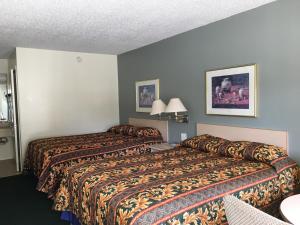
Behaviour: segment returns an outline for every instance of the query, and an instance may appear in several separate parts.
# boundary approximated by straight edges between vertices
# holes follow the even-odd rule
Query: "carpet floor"
[[[39,192],[35,189],[36,185],[36,180],[33,176],[18,175],[4,178],[0,178],[0,225],[66,225],[70,224],[64,221],[60,220],[60,213],[52,210],[51,208],[53,203],[51,200],[47,199],[47,196],[43,193]]]

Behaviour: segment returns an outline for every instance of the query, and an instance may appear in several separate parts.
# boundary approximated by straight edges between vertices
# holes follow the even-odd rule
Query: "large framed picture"
[[[159,79],[154,79],[156,80],[140,81],[136,82],[136,111],[139,112],[151,112],[152,104],[154,100],[159,99]]]
[[[243,116],[256,117],[256,87],[257,65],[253,64],[254,65],[249,65],[225,69],[213,70],[206,72],[206,113],[209,114],[220,115]]]

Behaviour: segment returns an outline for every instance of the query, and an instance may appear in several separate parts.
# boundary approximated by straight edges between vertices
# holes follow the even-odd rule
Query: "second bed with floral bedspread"
[[[60,183],[61,178],[63,174],[63,170],[71,166],[88,162],[92,162],[100,159],[142,154],[150,152],[150,145],[156,144],[162,142],[162,138],[158,130],[154,128],[138,127],[140,128],[128,125],[121,125],[110,128],[108,132],[80,135],[69,136],[48,138],[36,140],[29,143],[27,153],[25,164],[25,171],[31,171],[38,179],[37,189],[48,194],[49,197],[53,197]]]

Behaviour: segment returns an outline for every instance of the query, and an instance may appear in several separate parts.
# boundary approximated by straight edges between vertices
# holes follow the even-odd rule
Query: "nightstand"
[[[150,146],[151,150],[151,152],[158,152],[158,151],[171,149],[175,147],[173,144],[165,143],[161,143],[163,144],[158,144],[152,145]]]

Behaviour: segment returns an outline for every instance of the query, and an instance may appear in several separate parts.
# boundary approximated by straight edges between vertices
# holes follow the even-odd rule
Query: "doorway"
[[[8,73],[0,73],[0,178],[3,177],[19,174],[21,170],[20,161],[20,139],[18,114],[17,93],[17,78],[16,67]]]

